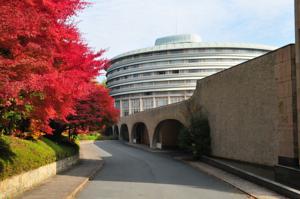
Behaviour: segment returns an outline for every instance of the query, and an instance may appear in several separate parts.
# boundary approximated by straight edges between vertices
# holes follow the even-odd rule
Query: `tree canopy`
[[[93,117],[86,118],[85,121],[89,121],[100,122],[110,117],[114,117],[107,120],[115,122],[117,117],[115,114],[116,110],[113,107],[113,99],[108,95],[108,91],[100,86],[95,84],[94,79],[99,75],[101,70],[106,69],[109,65],[109,60],[102,58],[104,51],[93,52],[81,38],[80,34],[71,17],[88,4],[87,2],[79,0],[7,0],[5,1],[0,1],[0,43],[0,130],[9,133],[16,130],[24,130],[24,121],[34,131],[39,131],[51,133],[52,129],[49,126],[49,121],[53,119],[68,122],[67,117],[71,115],[82,118],[84,114],[93,113],[98,113]],[[93,103],[90,108],[86,107],[83,102]],[[109,104],[109,107],[103,104]]]

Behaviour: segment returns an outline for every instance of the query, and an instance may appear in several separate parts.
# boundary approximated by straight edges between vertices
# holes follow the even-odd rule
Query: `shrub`
[[[211,152],[211,146],[210,131],[208,119],[204,117],[200,114],[195,115],[191,116],[190,121],[190,125],[188,128],[184,128],[180,131],[179,138],[179,144],[180,148],[192,153],[194,158],[199,158],[204,155],[209,155]]]
[[[102,137],[100,133],[91,133],[89,134],[78,134],[77,137],[79,140],[102,140]]]

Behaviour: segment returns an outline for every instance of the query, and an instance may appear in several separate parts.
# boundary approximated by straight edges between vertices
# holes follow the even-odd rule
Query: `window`
[[[131,101],[131,105],[132,113],[136,113],[140,111],[140,99],[136,98],[138,99],[132,99]]]
[[[151,56],[154,54],[152,53],[146,53],[142,55],[144,56],[142,57],[146,57]]]
[[[143,76],[151,76],[152,73],[144,73]]]
[[[196,73],[200,71],[199,69],[189,69],[189,71],[188,69],[189,73]]]
[[[167,53],[165,51],[162,51],[154,53],[154,55],[162,55]]]
[[[184,80],[174,80],[169,82],[172,84],[184,84],[185,83]]]
[[[153,82],[143,82],[145,83],[140,83],[137,85],[142,86],[152,86],[153,84]]]
[[[161,61],[156,63],[159,63],[156,65],[162,65],[170,63],[167,61]]]
[[[158,71],[157,74],[160,75],[165,75],[167,73],[164,71]]]
[[[120,109],[120,101],[118,100],[116,101],[115,102],[115,107],[118,109]]]
[[[143,105],[143,110],[145,110],[153,108],[153,98],[144,98],[142,99]]]
[[[182,63],[185,61],[181,60],[171,60],[167,63],[171,64],[175,64]]]
[[[155,64],[153,63],[146,63],[141,65],[144,67],[153,66]]]
[[[171,103],[174,103],[179,102],[184,100],[184,97],[182,96],[173,96],[175,97],[171,97],[170,101],[171,99]]]
[[[157,81],[159,82],[155,82],[154,85],[164,85],[168,84],[168,81]]]
[[[181,50],[173,50],[169,51],[171,54],[183,53],[185,51]]]
[[[168,98],[166,97],[158,97],[160,98],[156,98],[156,107],[163,106],[168,104]]]
[[[172,74],[179,74],[179,70],[172,70]]]
[[[125,116],[129,115],[129,101],[127,100],[123,100],[122,103],[123,114],[121,115]]]

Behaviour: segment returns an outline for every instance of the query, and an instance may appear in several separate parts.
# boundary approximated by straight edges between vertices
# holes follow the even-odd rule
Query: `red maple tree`
[[[19,111],[24,111],[26,106],[30,106],[30,119],[34,121],[35,128],[50,133],[51,129],[48,125],[49,120],[54,118],[66,121],[67,116],[75,113],[75,105],[77,101],[87,96],[93,87],[92,80],[99,74],[100,70],[108,68],[108,61],[105,59],[100,59],[104,51],[94,53],[81,39],[78,31],[71,19],[72,16],[88,4],[81,0],[6,0],[0,2],[0,109],[0,115],[13,104],[24,105]]]
[[[76,109],[75,114],[68,117],[69,123],[70,126],[78,131],[79,130],[82,132],[92,130],[97,130],[102,129],[107,126],[111,126],[117,122],[119,118],[119,112],[114,106],[114,102],[113,98],[109,94],[108,89],[101,85],[97,85],[95,84],[92,89],[89,95],[83,99],[78,101],[76,105]]]

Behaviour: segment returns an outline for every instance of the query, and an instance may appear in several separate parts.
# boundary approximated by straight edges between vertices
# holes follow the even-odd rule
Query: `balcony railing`
[[[108,74],[107,79],[108,77],[108,81],[113,79],[114,78],[120,77],[128,75],[139,74],[148,72],[159,71],[166,71],[166,69],[171,70],[177,70],[196,69],[210,69],[227,68],[238,64],[243,62],[237,61],[227,62],[223,61],[225,62],[209,62],[189,63],[167,64],[156,65],[150,66],[146,66],[138,68],[135,68],[124,70],[119,71],[112,74]]]
[[[123,61],[118,62],[112,65],[107,71],[108,72],[109,72],[120,67],[122,67],[133,64],[139,64],[140,62],[151,61],[156,60],[154,61],[166,60],[174,58],[182,58],[186,59],[193,58],[205,58],[205,57],[209,58],[213,56],[213,57],[220,58],[224,57],[225,58],[240,58],[238,57],[247,58],[245,59],[250,58],[250,59],[263,54],[264,53],[259,52],[247,53],[243,52],[225,53],[216,53],[209,52],[205,53],[191,53],[173,54],[155,55],[132,59],[130,59]]]
[[[197,73],[184,73],[172,74],[158,75],[144,76],[132,78],[122,79],[124,80],[115,81],[111,83],[108,82],[107,84],[108,88],[112,88],[116,86],[120,86],[125,84],[142,83],[142,82],[156,81],[160,80],[160,81],[179,80],[185,80],[196,79],[200,79],[213,74],[217,72],[199,72]]]
[[[196,85],[196,83],[187,83],[185,84],[166,84],[158,85],[142,86],[134,87],[119,89],[115,89],[110,91],[111,96],[120,95],[135,93],[153,92],[160,91],[170,91],[175,90],[173,91],[180,90],[186,90],[195,89]]]

